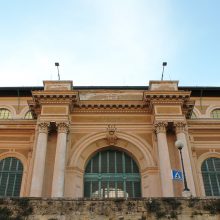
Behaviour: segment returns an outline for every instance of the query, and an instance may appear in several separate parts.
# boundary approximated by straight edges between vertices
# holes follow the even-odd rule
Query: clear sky
[[[148,85],[149,80],[161,80],[162,62],[166,61],[168,65],[165,70],[164,79],[179,80],[182,86],[220,86],[220,0],[0,0],[0,86],[41,86],[43,80],[57,80],[57,71],[54,65],[55,61],[60,63],[60,74],[62,80],[73,80],[74,85],[111,85],[116,86]]]

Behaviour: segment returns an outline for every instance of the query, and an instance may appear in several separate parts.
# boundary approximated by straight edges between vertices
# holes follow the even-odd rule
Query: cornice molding
[[[139,112],[144,113],[148,113],[149,111],[146,104],[144,102],[134,103],[133,104],[129,103],[117,103],[112,102],[106,103],[107,102],[99,103],[87,103],[83,102],[85,103],[78,103],[74,105],[74,112],[83,112],[88,113],[86,112],[91,112],[95,113],[102,112],[121,113],[119,112],[126,113],[124,112],[131,113],[135,113]]]
[[[32,94],[33,100],[29,100],[28,103],[30,109],[32,113],[34,118],[37,118],[37,114],[38,116],[40,114],[42,105],[53,104],[64,104],[69,105],[70,109],[71,112],[73,105],[79,101],[79,96],[77,91],[56,91],[50,90],[52,91],[48,91],[42,90],[44,91],[32,91]]]
[[[57,104],[62,104],[69,105],[70,112],[85,113],[153,113],[153,106],[157,104],[166,105],[180,105],[182,108],[183,114],[185,114],[186,118],[190,118],[195,102],[195,101],[190,100],[190,96],[191,92],[187,91],[143,91],[143,100],[80,100],[79,95],[79,91],[74,90],[68,91],[64,91],[60,90],[58,91],[48,90],[32,91],[33,100],[27,101],[35,119],[40,114],[42,105]]]
[[[149,106],[149,111],[152,112],[153,108],[154,105],[159,104],[164,105],[164,104],[168,105],[175,104],[181,105],[182,109],[183,112],[186,117],[186,118],[190,118],[191,114],[192,114],[193,108],[195,104],[195,101],[191,100],[190,101],[190,96],[191,92],[189,91],[148,91],[144,92],[144,100],[147,106]]]

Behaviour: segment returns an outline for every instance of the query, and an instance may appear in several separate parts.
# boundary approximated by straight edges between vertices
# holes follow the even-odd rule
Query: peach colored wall
[[[107,113],[103,112],[76,113],[69,114],[71,122],[70,131],[68,137],[65,178],[65,197],[83,197],[83,175],[85,166],[87,162],[95,152],[103,149],[109,145],[106,140],[107,130],[107,124],[115,124],[117,129],[116,134],[118,139],[115,145],[120,149],[125,151],[131,155],[136,161],[140,169],[142,185],[142,195],[148,197],[161,196],[161,183],[158,164],[157,140],[155,136],[153,122],[153,114],[148,112],[130,113],[121,112]],[[13,120],[0,120],[0,159],[10,156],[14,156],[21,160],[24,166],[24,173],[22,181],[21,196],[28,196],[31,179],[36,139],[36,120],[22,120],[29,109],[27,102],[32,97],[5,97],[0,99],[0,107],[6,108],[11,111]],[[216,120],[210,119],[210,114],[213,109],[220,108],[220,98],[199,98],[193,97],[192,100],[195,100],[195,105],[194,112],[199,119],[187,120],[187,125],[189,137],[188,143],[191,151],[192,162],[192,167],[196,188],[196,192],[197,196],[205,196],[203,182],[201,175],[201,165],[203,161],[209,157],[216,157],[220,158],[220,141],[219,137],[220,125],[220,121]],[[56,132],[48,135],[48,142],[44,180],[43,192],[42,196],[50,196],[52,180],[54,160],[56,147]],[[168,134],[167,137],[172,168],[180,168],[178,153],[174,147],[174,143],[176,139],[175,134]],[[174,188],[175,196],[181,196],[182,184],[174,181]]]

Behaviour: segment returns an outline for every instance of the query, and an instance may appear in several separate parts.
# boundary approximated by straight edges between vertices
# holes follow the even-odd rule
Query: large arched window
[[[12,117],[11,113],[8,109],[4,108],[0,108],[0,119],[11,119]]]
[[[220,109],[216,109],[211,112],[211,117],[214,118],[220,118]]]
[[[205,191],[206,196],[220,196],[220,158],[208,158],[210,159],[206,159],[202,164],[202,168],[201,166],[202,172],[202,174]]]
[[[91,158],[86,167],[84,177],[84,196],[87,197],[109,198],[130,197],[141,197],[141,189],[139,169],[135,161],[128,155],[124,152],[116,150],[110,149],[104,151],[98,152],[95,156]]]
[[[22,178],[23,170],[23,166],[21,162],[21,161],[16,158],[12,157],[9,157],[2,160],[0,160],[0,196],[18,196],[20,195],[20,191]]]

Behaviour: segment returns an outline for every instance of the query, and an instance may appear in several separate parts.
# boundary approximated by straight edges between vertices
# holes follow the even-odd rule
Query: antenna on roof
[[[60,80],[59,67],[59,63],[57,62],[55,62],[55,66],[57,67],[58,73],[58,80]]]
[[[164,68],[166,65],[167,67],[167,62],[163,62],[162,65],[163,67],[161,79],[163,81]]]

